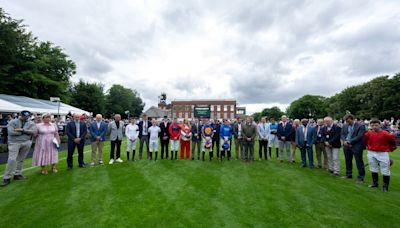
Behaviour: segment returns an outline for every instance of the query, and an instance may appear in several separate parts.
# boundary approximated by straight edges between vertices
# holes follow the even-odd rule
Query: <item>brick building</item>
[[[236,100],[230,100],[208,99],[203,100],[175,100],[171,102],[171,117],[194,119],[194,111],[195,107],[209,107],[211,112],[210,113],[210,118],[224,119],[222,118],[232,119],[236,118],[236,114],[237,104]]]

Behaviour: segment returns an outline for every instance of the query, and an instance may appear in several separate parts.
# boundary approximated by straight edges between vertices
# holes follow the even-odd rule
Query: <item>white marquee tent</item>
[[[41,114],[45,113],[49,113],[53,115],[58,115],[58,105],[59,107],[59,112],[60,116],[65,116],[69,113],[78,113],[82,114],[91,115],[91,113],[81,109],[60,102],[60,107],[58,102],[53,102],[45,100],[31,98],[22,96],[18,96],[10,95],[0,94],[0,113],[17,113],[23,110],[27,110],[33,113]]]

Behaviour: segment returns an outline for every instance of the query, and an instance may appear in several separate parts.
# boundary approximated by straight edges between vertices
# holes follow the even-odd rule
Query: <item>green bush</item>
[[[67,135],[63,135],[65,136],[60,136],[61,143],[67,143],[68,139]]]
[[[0,144],[0,153],[7,153],[8,151],[8,145],[6,144]]]

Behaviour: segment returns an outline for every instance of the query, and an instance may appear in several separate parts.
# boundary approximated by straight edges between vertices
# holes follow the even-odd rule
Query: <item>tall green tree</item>
[[[251,115],[254,121],[258,122],[259,121],[261,117],[261,113],[260,112],[256,112]]]
[[[106,113],[109,117],[113,114],[120,114],[126,118],[125,110],[130,112],[130,116],[134,116],[139,117],[141,114],[145,105],[137,92],[137,91],[124,87],[120,85],[114,84],[109,90],[106,96]]]
[[[76,66],[61,49],[60,47],[56,46],[49,42],[41,42],[29,32],[26,29],[25,25],[22,24],[22,20],[16,20],[12,18],[0,8],[0,93],[19,95],[23,95],[36,98],[47,99],[52,96],[59,96],[64,102],[69,100],[68,90],[70,77],[75,73]]]
[[[311,95],[304,95],[304,96],[296,100],[291,103],[288,109],[288,114],[290,118],[300,118],[298,119],[307,118],[321,118],[326,116],[327,115],[326,110],[326,104],[325,102],[326,98],[321,96]]]
[[[341,118],[347,111],[362,119],[369,119],[373,117],[383,119],[393,117],[399,118],[400,103],[398,102],[400,98],[400,73],[392,77],[384,76],[377,77],[368,82],[347,88],[327,100],[327,110],[328,114],[336,118]]]
[[[79,82],[73,85],[70,89],[71,100],[70,104],[76,107],[80,108],[89,112],[93,112],[93,114],[105,114],[105,101],[104,86],[99,83],[91,83],[80,80]]]
[[[268,119],[272,117],[276,120],[280,118],[281,118],[282,115],[284,115],[284,113],[279,107],[275,106],[274,107],[268,108],[263,109],[261,113],[262,118],[263,117],[267,117]]]

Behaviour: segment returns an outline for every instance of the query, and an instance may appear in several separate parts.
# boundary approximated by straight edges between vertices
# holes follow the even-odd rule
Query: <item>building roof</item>
[[[165,110],[158,108],[154,106],[151,107],[143,113],[145,114],[149,117],[154,118],[161,118],[165,116],[169,116],[167,115],[169,114],[167,110]]]
[[[49,113],[55,115],[58,113],[58,102],[53,102],[45,100],[40,99],[36,99],[23,96],[8,95],[4,94],[0,94],[0,112],[6,112],[10,113],[15,112],[19,112],[23,110],[27,110],[34,113]],[[90,113],[84,110],[68,105],[64,103],[60,102],[60,106],[59,111],[60,115],[67,115],[69,112],[74,113],[78,113],[90,115]]]
[[[201,102],[214,101],[212,102],[219,101],[217,102],[223,101],[236,102],[236,100],[234,99],[175,99],[171,102]]]
[[[185,100],[181,99],[183,100],[175,100],[171,101],[171,104],[174,105],[217,105],[221,104],[236,105],[237,103],[237,101],[232,99],[207,99],[189,100]]]

